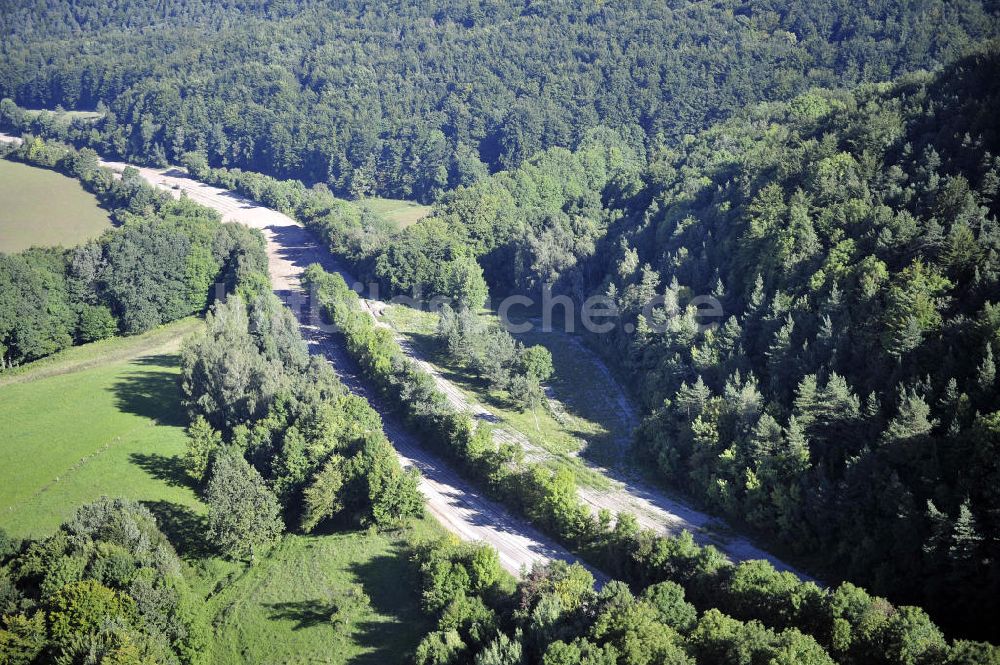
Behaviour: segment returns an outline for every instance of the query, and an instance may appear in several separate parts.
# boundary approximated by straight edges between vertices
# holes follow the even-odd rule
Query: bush
[[[530,517],[535,524],[583,554],[598,566],[640,588],[672,582],[680,588],[653,586],[646,601],[652,603],[661,621],[689,626],[691,615],[683,596],[698,610],[720,609],[751,621],[747,625],[718,613],[710,633],[736,631],[723,647],[727,654],[735,639],[740,653],[820,663],[831,662],[820,644],[860,665],[874,658],[889,658],[889,662],[904,662],[919,633],[927,634],[931,650],[938,648],[932,623],[925,626],[914,618],[897,627],[901,636],[885,641],[855,647],[854,657],[836,636],[842,636],[844,625],[852,635],[865,620],[837,608],[843,591],[831,592],[776,570],[766,561],[750,561],[734,567],[714,546],[699,547],[689,532],[670,538],[639,530],[630,515],[618,515],[613,529],[587,509],[577,496],[574,478],[565,471],[555,474],[539,466],[518,461],[517,455],[497,447],[485,429],[476,434],[463,415],[448,407],[425,375],[409,362],[387,332],[376,328],[371,317],[357,308],[357,296],[338,275],[327,274],[318,265],[307,268],[304,282],[342,335],[347,348],[379,390],[401,405],[409,423],[430,444],[487,485],[490,491]],[[471,593],[468,570],[431,555],[426,560],[425,607],[437,612],[457,595]],[[711,640],[703,643],[703,653],[724,659]],[[755,648],[753,635],[759,635],[763,646]],[[877,599],[891,612],[897,611],[883,599]],[[778,634],[763,625],[786,630]]]
[[[48,539],[30,542],[0,570],[0,603],[4,604],[0,626],[0,655],[9,659],[2,662],[34,662],[41,652],[44,662],[86,662],[88,658],[109,662],[136,662],[189,663],[197,659],[203,645],[203,633],[176,554],[146,507],[128,500],[104,498],[81,507]]]
[[[81,306],[78,328],[78,340],[83,343],[96,341],[114,336],[118,331],[118,322],[108,307],[103,305],[93,305],[85,304]]]

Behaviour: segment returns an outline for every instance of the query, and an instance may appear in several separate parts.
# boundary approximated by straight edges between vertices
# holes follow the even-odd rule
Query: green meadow
[[[397,532],[351,531],[316,536],[286,535],[268,556],[250,568],[215,559],[199,562],[199,578],[207,599],[206,616],[210,629],[209,662],[219,665],[250,663],[347,663],[376,665],[409,662],[420,639],[433,628],[432,622],[421,612],[418,579],[407,557],[407,539],[442,534],[441,526],[426,517]]]
[[[0,447],[0,526],[14,537],[45,537],[78,507],[103,495],[128,497],[145,503],[186,563],[186,573],[194,589],[205,599],[203,617],[209,631],[209,662],[221,665],[229,663],[406,663],[422,636],[433,628],[420,610],[417,580],[408,562],[407,543],[411,537],[428,538],[444,533],[432,519],[418,520],[405,529],[386,534],[355,529],[312,536],[286,535],[268,555],[251,566],[214,557],[206,541],[206,509],[179,464],[185,447],[185,422],[179,387],[179,349],[183,339],[200,329],[201,319],[189,318],[136,337],[116,338],[73,348],[0,375],[0,423],[4,423]]]
[[[180,342],[202,324],[192,317],[163,327],[140,336],[107,340],[70,349],[49,358],[0,376],[0,422],[5,423],[0,449],[0,527],[19,537],[47,535],[72,513],[75,507],[104,495],[115,495],[203,512],[194,491],[184,483],[178,461],[185,443],[184,416],[178,387]]]
[[[399,229],[405,228],[415,223],[430,213],[431,207],[407,200],[374,197],[363,199],[362,205],[384,218],[396,224]]]
[[[24,109],[24,113],[26,118],[33,121],[39,118],[53,126],[64,129],[70,125],[72,121],[76,120],[87,121],[95,121],[103,117],[102,113],[95,111],[61,110],[40,110]]]
[[[111,225],[107,212],[98,206],[96,198],[84,190],[77,180],[49,170],[0,159],[0,252],[14,253],[35,246],[72,246],[98,236]]]

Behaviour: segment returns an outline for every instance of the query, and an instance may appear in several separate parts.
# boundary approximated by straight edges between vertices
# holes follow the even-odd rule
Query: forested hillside
[[[1000,198],[1000,136],[997,125],[1000,61],[995,50],[963,61],[937,77],[913,77],[887,89],[867,88],[852,95],[806,95],[789,104],[761,109],[658,157],[646,174],[644,190],[627,205],[626,219],[606,241],[623,253],[608,265],[606,292],[653,288],[682,311],[688,294],[716,293],[728,315],[720,330],[696,334],[689,317],[679,316],[663,336],[643,333],[611,342],[653,411],[639,432],[637,446],[657,461],[664,477],[717,509],[776,535],[800,553],[820,556],[832,570],[908,601],[922,601],[959,625],[989,630],[1000,599],[999,390],[992,350],[1000,348]]]
[[[842,88],[938,66],[958,56],[966,45],[997,33],[996,2],[989,0],[888,3],[817,0],[789,5],[768,0],[704,2],[529,2],[465,1],[401,2],[391,6],[346,0],[335,2],[74,2],[38,0],[0,5],[0,94],[25,107],[97,109],[107,113],[93,126],[81,122],[71,135],[89,140],[102,154],[156,163],[175,161],[186,151],[204,150],[212,166],[229,166],[328,184],[339,195],[381,194],[428,201],[452,186],[474,182],[490,170],[515,167],[542,148],[575,146],[587,130],[602,124],[619,130],[637,145],[660,138],[676,140],[757,101],[787,99],[813,86]]]
[[[36,166],[53,169],[78,179],[111,213],[119,227],[107,230],[101,237],[73,248],[34,248],[11,255],[0,253],[0,370],[47,356],[73,344],[90,342],[121,334],[139,334],[154,327],[202,311],[216,298],[221,284],[230,293],[262,267],[249,259],[263,253],[263,238],[241,226],[221,224],[217,212],[183,199],[179,201],[143,182],[136,169],[126,169],[120,176],[100,166],[94,150],[77,151],[59,143],[33,138],[16,149],[0,146],[0,154]]]
[[[988,631],[1000,595],[997,382],[994,351],[1000,349],[1000,231],[997,227],[1000,137],[996,120],[1000,59],[994,45],[933,75],[910,75],[891,85],[865,86],[852,93],[813,91],[791,101],[757,106],[696,136],[652,150],[646,168],[620,158],[617,169],[597,169],[586,152],[549,151],[512,173],[501,173],[448,197],[429,224],[442,222],[477,255],[494,292],[537,292],[546,281],[567,294],[608,296],[635,332],[622,325],[592,341],[626,370],[649,412],[637,435],[636,449],[654,463],[665,482],[819,564],[829,574],[859,581],[899,600],[925,603],[944,621],[972,631]],[[698,295],[713,295],[722,303],[723,318],[703,321],[689,303]],[[643,306],[658,295],[664,304],[643,314]]]
[[[639,591],[615,580],[598,589],[591,574],[579,565],[557,561],[531,569],[515,587],[494,572],[498,567],[486,548],[437,542],[419,546],[414,556],[422,579],[424,610],[438,618],[438,629],[426,636],[417,649],[415,662],[419,665],[471,662],[481,665],[520,663],[548,665],[695,665],[741,665],[758,663],[806,665],[916,663],[951,665],[996,663],[996,649],[985,644],[958,641],[948,646],[916,607],[893,608],[849,584],[832,595],[829,613],[814,606],[811,598],[797,597],[797,606],[819,624],[833,617],[833,634],[810,633],[799,626],[738,619],[715,608],[699,608],[691,591],[672,581],[652,582]],[[781,602],[767,594],[751,566],[733,576],[733,585],[748,591],[744,611],[750,607],[777,609]],[[701,573],[710,556],[693,564]],[[678,562],[682,568],[694,561]]]
[[[995,649],[950,638],[995,640],[1000,604],[1000,246],[1000,8],[996,0],[625,2],[453,0],[383,4],[351,0],[26,1],[0,3],[0,129],[31,133],[14,157],[76,176],[112,210],[120,227],[81,247],[0,255],[0,355],[5,366],[31,361],[71,344],[140,331],[208,307],[206,332],[185,344],[181,365],[191,441],[182,468],[209,503],[208,539],[215,551],[238,561],[259,559],[286,529],[306,533],[344,523],[391,529],[423,511],[415,474],[402,471],[375,412],[308,353],[294,317],[269,291],[262,235],[226,224],[200,206],[156,193],[127,168],[119,179],[97,165],[97,155],[160,165],[183,164],[194,178],[225,186],[298,218],[385,296],[407,292],[454,299],[442,330],[461,344],[461,324],[492,295],[540,295],[546,285],[577,301],[599,295],[619,314],[613,330],[586,339],[625,377],[644,409],[632,451],[655,479],[751,534],[826,582],[825,588],[753,561],[731,566],[714,548],[640,531],[632,515],[594,514],[577,496],[572,472],[553,473],[473,426],[366,311],[343,279],[311,267],[304,279],[368,382],[399,408],[411,430],[494,496],[618,581],[598,591],[584,570],[556,565],[534,571],[514,590],[489,550],[440,542],[417,549],[425,609],[439,624],[417,652],[418,662],[793,662],[890,663],[995,662]],[[175,604],[151,609],[146,588],[118,569],[156,568],[148,584],[175,590],[175,558],[168,547],[132,548],[125,532],[163,541],[143,508],[105,502],[87,508],[47,540],[0,547],[0,644],[23,647],[24,658],[83,658],[102,645],[133,644],[153,661],[196,660],[199,638],[178,585]],[[345,199],[377,194],[436,203],[433,214],[402,230]],[[489,355],[527,402],[544,403],[538,372],[550,367],[509,341],[510,353]],[[211,282],[224,281],[234,297],[213,304]],[[711,318],[696,306],[708,295],[722,314]],[[97,114],[30,113],[59,106]]]
[[[484,489],[611,577],[599,596],[592,587],[594,579],[585,568],[560,561],[529,571],[515,595],[501,573],[497,553],[484,544],[439,543],[418,549],[424,609],[437,620],[438,629],[426,636],[415,654],[419,665],[466,663],[618,663],[625,665],[702,662],[722,665],[763,662],[868,664],[873,663],[994,663],[998,648],[985,643],[949,640],[921,608],[895,605],[848,582],[823,588],[790,572],[779,572],[766,560],[748,560],[735,565],[713,546],[698,546],[688,530],[669,537],[641,527],[634,514],[594,510],[577,495],[575,473],[566,467],[553,471],[542,462],[525,459],[521,447],[494,439],[486,427],[474,428],[469,414],[453,408],[430,375],[406,357],[390,333],[376,324],[340,275],[326,273],[315,263],[304,274],[313,296],[336,328],[336,335],[376,389],[401,407],[407,425]],[[662,601],[687,618],[679,626],[634,599],[631,588],[655,605]],[[550,654],[553,641],[571,643],[577,650],[557,648]],[[555,596],[533,605],[538,592]],[[601,597],[615,600],[602,610]],[[702,622],[695,628],[693,619],[698,612]]]

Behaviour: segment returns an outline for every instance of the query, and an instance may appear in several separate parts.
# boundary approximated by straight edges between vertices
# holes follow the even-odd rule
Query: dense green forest
[[[633,377],[652,412],[638,433],[637,447],[656,461],[665,479],[718,510],[778,537],[796,552],[818,557],[830,570],[902,600],[924,603],[957,627],[989,632],[1000,609],[1000,539],[998,395],[992,350],[1000,345],[1000,198],[1000,135],[995,117],[1000,100],[999,53],[995,48],[957,63],[937,77],[916,76],[889,87],[865,88],[851,95],[809,94],[788,105],[766,107],[656,157],[644,177],[644,189],[623,206],[624,218],[605,240],[604,293],[618,293],[623,310],[636,317],[627,300],[652,287],[677,313],[663,335],[647,334],[639,320],[636,336],[604,339]],[[716,293],[728,317],[717,331],[698,333],[683,312],[689,294]]]
[[[754,619],[740,620],[713,608],[698,612],[681,586],[669,580],[647,585],[637,592],[618,580],[596,588],[592,575],[580,565],[557,561],[531,569],[516,586],[497,574],[496,554],[485,548],[447,542],[419,543],[413,556],[422,578],[424,609],[438,618],[438,629],[427,636],[418,647],[415,662],[421,665],[467,662],[483,665],[526,663],[546,665],[691,665],[698,663],[737,665],[752,663],[819,665],[838,663],[934,663],[949,665],[995,662],[996,654],[981,643],[957,642],[949,648],[916,608],[900,608],[887,613],[885,602],[848,585],[839,589],[832,602],[835,629],[829,653],[815,639],[794,627],[771,628]],[[749,568],[741,581],[747,591],[756,586]],[[750,592],[747,601],[764,604],[774,599]]]
[[[0,254],[0,369],[41,358],[73,344],[93,341],[119,334],[135,334],[205,309],[217,295],[215,285],[224,285],[230,293],[248,287],[249,276],[261,268],[248,263],[248,257],[262,252],[263,238],[242,226],[221,224],[218,213],[185,200],[178,201],[146,184],[135,169],[128,169],[117,179],[110,169],[99,167],[96,153],[88,148],[78,151],[58,143],[32,138],[6,156],[35,166],[51,168],[76,178],[110,210],[117,225],[98,239],[74,248],[35,248],[13,255]]]
[[[207,635],[198,620],[198,599],[192,594],[182,573],[182,563],[146,506],[122,499],[102,499],[82,507],[49,538],[27,542],[13,541],[0,532],[0,652],[3,663],[24,664],[35,662],[96,663],[173,663],[195,661]]]
[[[182,352],[182,385],[191,421],[185,467],[192,479],[204,488],[210,508],[210,534],[226,555],[250,559],[287,527],[307,533],[328,520],[387,529],[423,512],[415,471],[404,472],[382,428],[381,419],[364,398],[349,393],[323,356],[310,356],[293,314],[268,290],[246,302],[238,295],[215,305],[209,315],[205,334],[188,342]]]
[[[306,282],[347,349],[376,388],[399,408],[407,426],[487,491],[614,579],[598,594],[591,574],[577,564],[568,568],[561,562],[529,572],[515,593],[499,571],[498,554],[487,546],[434,543],[417,547],[425,610],[435,617],[439,626],[421,642],[415,662],[428,665],[455,663],[636,663],[785,663],[993,663],[1000,655],[995,646],[961,640],[948,641],[922,608],[895,605],[848,582],[827,589],[776,569],[767,561],[751,560],[735,565],[713,546],[698,547],[689,531],[670,538],[640,529],[634,515],[594,512],[578,497],[575,475],[565,467],[553,472],[538,462],[527,461],[517,444],[496,442],[487,426],[474,427],[470,416],[451,406],[430,375],[405,356],[387,329],[378,327],[343,279],[314,265],[306,270]],[[666,603],[661,617],[632,593],[655,605]],[[601,598],[615,598],[603,611]],[[599,625],[614,620],[614,630]]]
[[[543,148],[576,146],[588,129],[602,124],[619,130],[635,144],[679,139],[758,101],[787,99],[812,87],[849,87],[861,82],[885,80],[916,69],[931,69],[958,56],[966,45],[997,33],[996,4],[993,0],[894,2],[809,1],[791,6],[766,0],[706,2],[513,2],[448,0],[381,5],[358,1],[228,2],[193,0],[183,3],[34,0],[0,5],[0,95],[29,108],[100,109],[104,119],[70,129],[70,138],[89,142],[103,154],[149,162],[177,161],[185,151],[203,150],[213,166],[229,166],[327,184],[339,195],[379,194],[428,201],[453,186],[472,183],[490,170],[514,167]]]
[[[475,546],[431,542],[415,549],[426,609],[439,623],[417,651],[418,662],[535,663],[996,663],[995,649],[942,635],[995,640],[1000,604],[1000,229],[1000,48],[996,0],[889,2],[579,2],[256,2],[193,0],[183,3],[38,0],[0,5],[0,129],[59,139],[80,149],[31,137],[13,156],[76,176],[112,211],[119,227],[83,247],[0,255],[0,346],[4,367],[36,359],[74,343],[133,333],[210,307],[206,331],[183,349],[183,388],[191,421],[185,469],[209,502],[209,537],[217,552],[238,560],[259,559],[283,531],[346,523],[390,529],[423,510],[414,475],[403,472],[371,406],[348,393],[327,365],[309,357],[294,319],[269,292],[262,238],[189,202],[157,194],[128,169],[119,180],[96,166],[96,154],[154,164],[182,163],[199,179],[239,191],[299,219],[384,294],[453,297],[439,331],[452,352],[531,405],[551,362],[492,328],[476,329],[469,314],[493,295],[554,293],[612,303],[619,325],[587,341],[626,377],[645,412],[633,448],[655,478],[798,560],[830,585],[826,589],[755,561],[733,566],[712,548],[640,531],[628,515],[590,514],[569,472],[550,473],[451,408],[434,383],[358,305],[341,278],[310,268],[305,279],[361,370],[423,440],[530,521],[619,581],[597,590],[585,569],[553,563],[515,584],[500,572],[493,551]],[[129,548],[136,531],[145,546],[163,540],[141,507],[103,503],[85,508],[49,540],[0,545],[0,646],[33,658],[76,661],[98,651],[131,662],[196,661],[197,628],[188,624],[169,548]],[[375,194],[437,202],[433,215],[401,231],[345,199]],[[58,107],[99,110],[99,118],[73,118],[24,110]],[[723,316],[709,319],[696,306],[703,295],[717,300]],[[207,287],[224,281],[233,297],[214,304]]]
[[[446,294],[474,308],[481,300],[483,274],[494,295],[538,292],[544,282],[578,298],[606,295],[638,332],[595,336],[593,344],[626,370],[650,412],[638,435],[637,449],[657,466],[664,481],[803,557],[829,576],[854,580],[901,601],[924,604],[949,626],[983,637],[991,629],[979,608],[993,606],[998,582],[994,447],[996,312],[997,203],[996,48],[988,47],[935,75],[911,75],[894,84],[865,86],[851,93],[814,90],[788,102],[758,105],[694,137],[644,148],[607,129],[590,130],[574,151],[555,148],[444,197],[434,216],[399,233],[331,194],[325,186],[310,188],[239,170],[212,169],[198,152],[182,157],[197,176],[245,193],[300,218],[386,293]],[[686,307],[694,295],[717,296],[726,314],[715,329],[699,330],[697,314]],[[665,305],[642,316],[643,305],[657,295]]]
[[[998,231],[998,50],[991,45],[936,74],[910,75],[893,84],[864,86],[853,92],[812,91],[786,103],[761,104],[694,137],[651,150],[646,164],[628,147],[617,148],[614,160],[595,160],[593,152],[555,149],[446,197],[433,217],[402,232],[413,239],[428,236],[427,228],[475,253],[494,292],[538,293],[543,282],[568,295],[605,295],[635,332],[621,325],[591,341],[624,369],[650,412],[637,434],[636,449],[656,465],[663,480],[711,509],[761,532],[834,576],[861,582],[904,602],[921,602],[954,627],[982,635],[992,631],[1000,580],[996,453],[998,388],[993,350],[1000,347],[998,322],[1000,235]],[[724,318],[702,321],[690,302],[701,294],[720,300]],[[650,310],[643,307],[657,296],[662,304]]]

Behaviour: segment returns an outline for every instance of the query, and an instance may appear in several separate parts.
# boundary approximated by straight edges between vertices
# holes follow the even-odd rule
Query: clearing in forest
[[[431,207],[417,203],[413,201],[376,197],[363,199],[360,203],[383,218],[392,222],[401,230],[415,223],[428,215],[431,211]]]
[[[568,335],[534,332],[515,336],[527,346],[540,344],[549,348],[557,371],[548,382],[549,407],[523,411],[513,403],[503,391],[493,390],[469,369],[447,358],[435,336],[438,318],[436,314],[395,304],[385,307],[383,318],[391,327],[404,336],[420,355],[430,361],[439,373],[473,402],[479,402],[498,418],[492,425],[525,436],[530,446],[548,452],[544,463],[553,468],[568,464],[575,472],[580,482],[602,488],[609,487],[606,479],[592,472],[573,458],[582,455],[600,464],[609,464],[615,461],[622,446],[627,445],[631,432],[631,422],[617,409],[612,397],[618,388],[611,379],[600,373],[592,354],[572,345],[573,341]],[[484,312],[483,317],[490,321],[495,320],[492,314]]]
[[[35,246],[73,246],[98,236],[112,225],[108,213],[98,206],[97,198],[84,190],[77,180],[49,170],[0,159],[0,252],[13,253]]]
[[[223,665],[243,663],[346,663],[382,665],[410,662],[419,640],[434,627],[420,607],[419,578],[408,559],[407,539],[414,536],[421,538],[443,534],[441,527],[427,517],[402,530],[392,532],[358,531],[340,532],[317,536],[286,535],[268,556],[250,568],[217,559],[206,560],[198,566],[202,593],[207,597],[206,616],[210,626],[208,662]]]
[[[72,348],[53,356],[0,375],[0,418],[5,433],[0,445],[0,526],[16,537],[46,536],[79,507],[103,495],[122,496],[184,511],[204,512],[194,490],[185,482],[179,461],[185,445],[185,421],[178,382],[180,341],[203,325],[199,319],[188,318],[135,337],[116,338]]]

